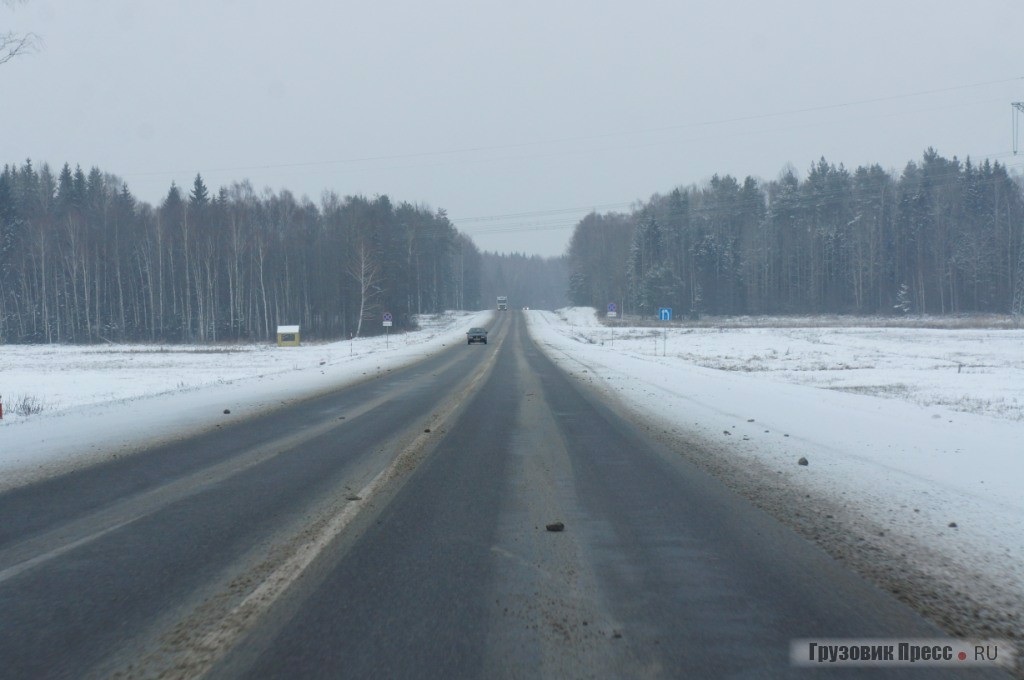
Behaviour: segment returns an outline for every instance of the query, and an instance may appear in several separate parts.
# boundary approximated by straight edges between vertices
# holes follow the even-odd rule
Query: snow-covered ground
[[[748,498],[961,634],[1022,637],[1024,587],[1024,330],[894,328],[829,324],[817,327],[761,321],[754,327],[605,327],[590,308],[557,312],[528,311],[529,326],[545,350],[567,370],[645,417],[653,435],[726,481]],[[357,381],[411,362],[448,344],[464,342],[465,328],[486,324],[492,311],[421,319],[421,331],[384,337],[283,349],[271,346],[0,346],[0,394],[5,412],[0,424],[0,491],[78,465],[128,453],[146,443],[216,426],[227,418],[253,418],[269,407]]]
[[[725,480],[754,501],[958,632],[1021,636],[1024,616],[1024,330],[924,329],[869,327],[646,328],[602,326],[590,307],[529,313],[531,331],[560,365],[645,415],[658,437]]]
[[[68,468],[127,453],[143,445],[216,426],[227,418],[250,418],[275,405],[339,387],[412,362],[453,343],[464,342],[467,327],[484,324],[493,312],[455,313],[419,318],[420,331],[331,343],[282,348],[271,345],[219,346],[141,345],[69,346],[0,345],[0,401],[3,405],[3,418],[0,422],[0,491]]]

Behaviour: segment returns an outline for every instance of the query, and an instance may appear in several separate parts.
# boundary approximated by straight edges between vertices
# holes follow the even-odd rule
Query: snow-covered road
[[[532,333],[561,366],[646,418],[653,435],[724,479],[748,498],[945,624],[952,632],[1022,636],[1024,605],[1024,338],[1024,331],[987,329],[936,330],[863,326],[796,327],[791,323],[745,328],[674,327],[669,329],[602,325],[591,308],[526,312]],[[493,311],[422,319],[422,331],[395,336],[281,349],[264,345],[199,347],[109,346],[96,347],[4,346],[0,350],[0,393],[5,413],[0,425],[0,491],[75,466],[129,453],[149,442],[217,426],[225,418],[251,418],[276,405],[373,376],[463,340],[467,327],[486,324]]]
[[[531,331],[562,367],[612,394],[648,419],[659,438],[726,480],[762,507],[946,624],[953,632],[1021,634],[1024,587],[1024,330],[869,328],[660,328],[608,327],[599,323],[592,308],[529,313]]]
[[[420,318],[420,330],[404,334],[283,348],[269,345],[218,346],[134,345],[72,346],[0,346],[0,398],[5,408],[0,424],[0,491],[76,466],[86,465],[130,452],[142,446],[215,427],[226,419],[253,418],[275,406],[350,384],[412,362],[454,343],[464,343],[467,327],[485,324],[492,312],[456,313]]]

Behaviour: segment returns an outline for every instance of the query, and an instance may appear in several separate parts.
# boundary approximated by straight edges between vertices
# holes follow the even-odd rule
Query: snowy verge
[[[817,329],[725,333],[679,328],[656,330],[602,326],[591,308],[528,313],[530,330],[543,349],[566,370],[633,409],[659,440],[715,474],[754,502],[929,615],[954,634],[1020,637],[1024,605],[1024,424],[1013,409],[995,409],[999,417],[956,409],[963,400],[955,399],[948,405],[918,403],[920,395],[964,390],[962,365],[995,367],[1019,379],[1021,332],[1009,330],[985,343],[977,343],[977,331],[873,330],[869,339],[851,329],[830,329],[850,337],[872,383],[884,385],[889,371],[898,371],[903,390],[836,389],[830,369],[851,359],[849,341],[825,342]],[[922,369],[917,379],[908,369],[908,347],[929,348],[923,361],[944,364],[942,372]],[[972,410],[985,403],[1017,404],[1022,386],[1018,381],[1015,393],[968,400]],[[942,342],[953,347],[951,361],[943,360],[935,333],[943,333]],[[993,392],[1004,388],[1001,377],[989,383]],[[984,397],[984,384],[969,387]],[[1006,342],[1002,355],[991,347]]]
[[[467,327],[486,324],[493,311],[470,313],[453,312],[419,319],[420,330],[401,334],[287,348],[265,345],[227,346],[0,346],[0,397],[4,397],[5,413],[0,425],[0,492],[55,474],[130,453],[144,447],[204,431],[227,421],[254,417],[297,400],[324,393],[415,362],[450,345],[463,342]],[[18,414],[11,406],[27,400],[43,409],[31,415]]]

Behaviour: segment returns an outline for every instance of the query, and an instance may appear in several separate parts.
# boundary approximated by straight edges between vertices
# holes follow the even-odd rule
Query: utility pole
[[[1024,316],[1024,238],[1022,238],[1018,258],[1016,279],[1013,296],[1011,313],[1019,326]]]
[[[1011,308],[1011,314],[1019,325],[1024,314],[1024,234],[1022,234],[1019,252],[1016,277]],[[1024,113],[1024,102],[1012,102],[1013,154],[1018,154],[1020,126],[1019,119]]]
[[[1019,120],[1021,114],[1024,114],[1024,102],[1012,102],[1011,106],[1013,110],[1011,113],[1012,117],[1012,136],[1013,142],[1012,146],[1013,154],[1016,155],[1019,149],[1020,125]]]

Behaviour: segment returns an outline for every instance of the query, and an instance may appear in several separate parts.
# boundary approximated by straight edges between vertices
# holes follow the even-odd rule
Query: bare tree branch
[[[359,337],[364,317],[373,310],[375,299],[382,291],[379,285],[379,280],[381,276],[381,267],[366,243],[362,242],[357,249],[351,252],[346,270],[349,274],[358,284],[360,297],[359,312],[355,337]]]
[[[25,33],[7,32],[0,35],[0,66],[17,56],[35,51],[41,43],[41,38],[33,33]],[[3,0],[3,4],[13,8],[19,4],[24,4],[27,0]]]
[[[9,33],[0,35],[0,66],[17,56],[35,51],[40,43],[40,37],[32,33],[21,34]]]

